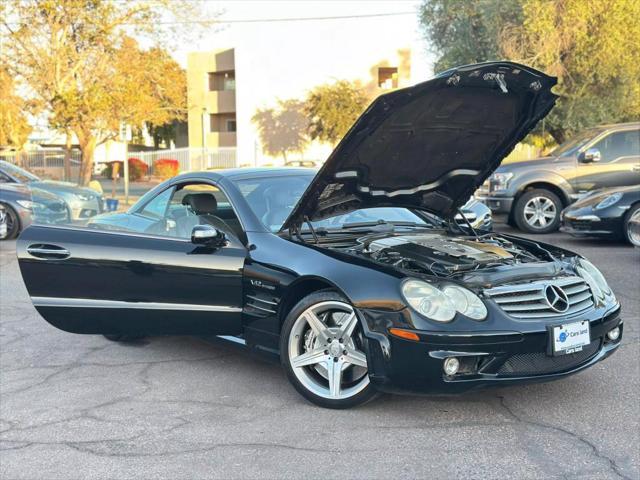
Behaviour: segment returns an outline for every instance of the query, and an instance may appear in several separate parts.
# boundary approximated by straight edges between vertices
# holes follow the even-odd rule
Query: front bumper
[[[564,211],[561,216],[561,225],[560,230],[575,236],[618,236],[622,234],[622,215],[612,216],[608,215],[608,211],[597,214],[591,210],[583,209],[587,211]]]
[[[503,196],[491,194],[477,194],[475,198],[483,203],[495,214],[509,214],[513,205],[514,201],[513,197],[507,195]]]
[[[620,307],[604,316],[589,319],[591,334],[591,343],[578,352],[561,356],[552,356],[549,352],[549,333],[546,324],[540,323],[534,327],[528,321],[525,331],[491,331],[470,335],[464,332],[431,332],[419,331],[420,342],[410,341],[373,331],[366,331],[370,380],[379,390],[392,393],[435,394],[454,394],[485,387],[549,381],[562,378],[588,368],[612,354],[620,345],[623,326],[619,318]],[[443,370],[444,360],[448,357],[459,358],[462,367],[459,373],[453,376],[446,375]],[[606,333],[618,325],[622,332],[616,341],[607,340]],[[565,323],[582,320],[587,318],[572,318]],[[369,313],[364,311],[364,318],[370,317]]]

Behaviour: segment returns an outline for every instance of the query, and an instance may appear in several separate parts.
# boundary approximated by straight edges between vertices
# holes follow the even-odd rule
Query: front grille
[[[496,287],[484,291],[485,295],[492,299],[509,315],[516,318],[533,320],[574,315],[585,311],[593,306],[593,297],[589,287],[581,277],[574,276],[559,278],[547,281],[508,285]],[[566,294],[568,301],[568,310],[560,312],[552,308],[547,298],[546,288],[553,285],[559,287]]]
[[[541,352],[516,354],[508,358],[506,362],[498,370],[497,374],[503,376],[517,376],[536,375],[554,373],[560,373],[575,368],[587,361],[596,354],[599,348],[600,340],[591,342],[589,345],[584,346],[582,351],[553,357]]]

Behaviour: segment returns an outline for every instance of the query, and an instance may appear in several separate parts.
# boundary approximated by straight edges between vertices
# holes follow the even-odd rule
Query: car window
[[[190,239],[193,228],[198,225],[206,224],[211,225],[224,232],[236,236],[240,236],[242,231],[241,225],[226,195],[218,188],[210,184],[201,182],[191,182],[177,185],[160,193],[143,206],[137,213],[152,221],[145,223],[128,222],[128,229],[150,234],[183,239]]]
[[[255,214],[270,231],[277,232],[280,228],[306,189],[313,177],[312,175],[290,175],[279,177],[269,177],[233,180]]]
[[[332,217],[319,221],[313,223],[314,228],[339,228],[351,224],[376,222],[378,223],[391,222],[406,222],[429,226],[433,225],[406,208],[392,207],[375,207],[371,208],[359,209],[345,214]]]
[[[576,154],[579,149],[598,134],[598,130],[590,129],[581,132],[581,133],[565,142],[551,151],[549,155],[560,157],[568,157]]]
[[[138,213],[145,216],[152,218],[159,219],[164,218],[166,213],[169,202],[171,200],[174,190],[174,186],[162,192],[153,199],[146,204]]]
[[[630,130],[626,131],[616,132],[611,134],[597,142],[593,147],[599,150],[601,155],[601,163],[611,162],[621,157],[640,156],[640,130]]]
[[[270,231],[276,232],[281,228],[284,222],[305,191],[314,176],[308,175],[291,175],[287,176],[233,180],[255,214]],[[361,209],[350,213],[329,218],[313,223],[314,228],[341,228],[344,224],[366,222],[407,222],[432,225],[406,208],[378,207],[376,208]],[[303,229],[309,227],[304,225]]]

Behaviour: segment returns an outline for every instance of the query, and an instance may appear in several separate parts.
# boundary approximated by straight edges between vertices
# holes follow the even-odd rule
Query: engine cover
[[[372,258],[391,263],[402,262],[400,263],[413,262],[440,267],[451,272],[466,270],[479,264],[496,263],[513,259],[513,255],[495,242],[452,237],[440,234],[419,234],[415,235],[406,235],[378,238],[365,242],[367,252]]]

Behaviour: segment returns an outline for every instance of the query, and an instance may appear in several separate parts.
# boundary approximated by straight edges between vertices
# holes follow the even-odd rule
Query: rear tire
[[[4,210],[4,217],[3,221],[6,222],[6,233],[4,236],[0,236],[0,240],[10,240],[16,238],[20,232],[20,221],[18,216],[14,209],[10,206],[5,204],[1,204]]]
[[[518,228],[524,232],[536,234],[545,234],[558,230],[560,223],[560,213],[563,207],[561,199],[554,193],[545,189],[533,189],[525,192],[520,196],[516,202],[514,210],[514,220]]]
[[[355,310],[344,297],[336,292],[326,291],[311,294],[302,299],[288,314],[282,328],[280,343],[281,361],[289,380],[300,394],[312,403],[325,408],[344,409],[361,405],[375,398],[378,394],[369,380],[364,339],[361,322]]]

